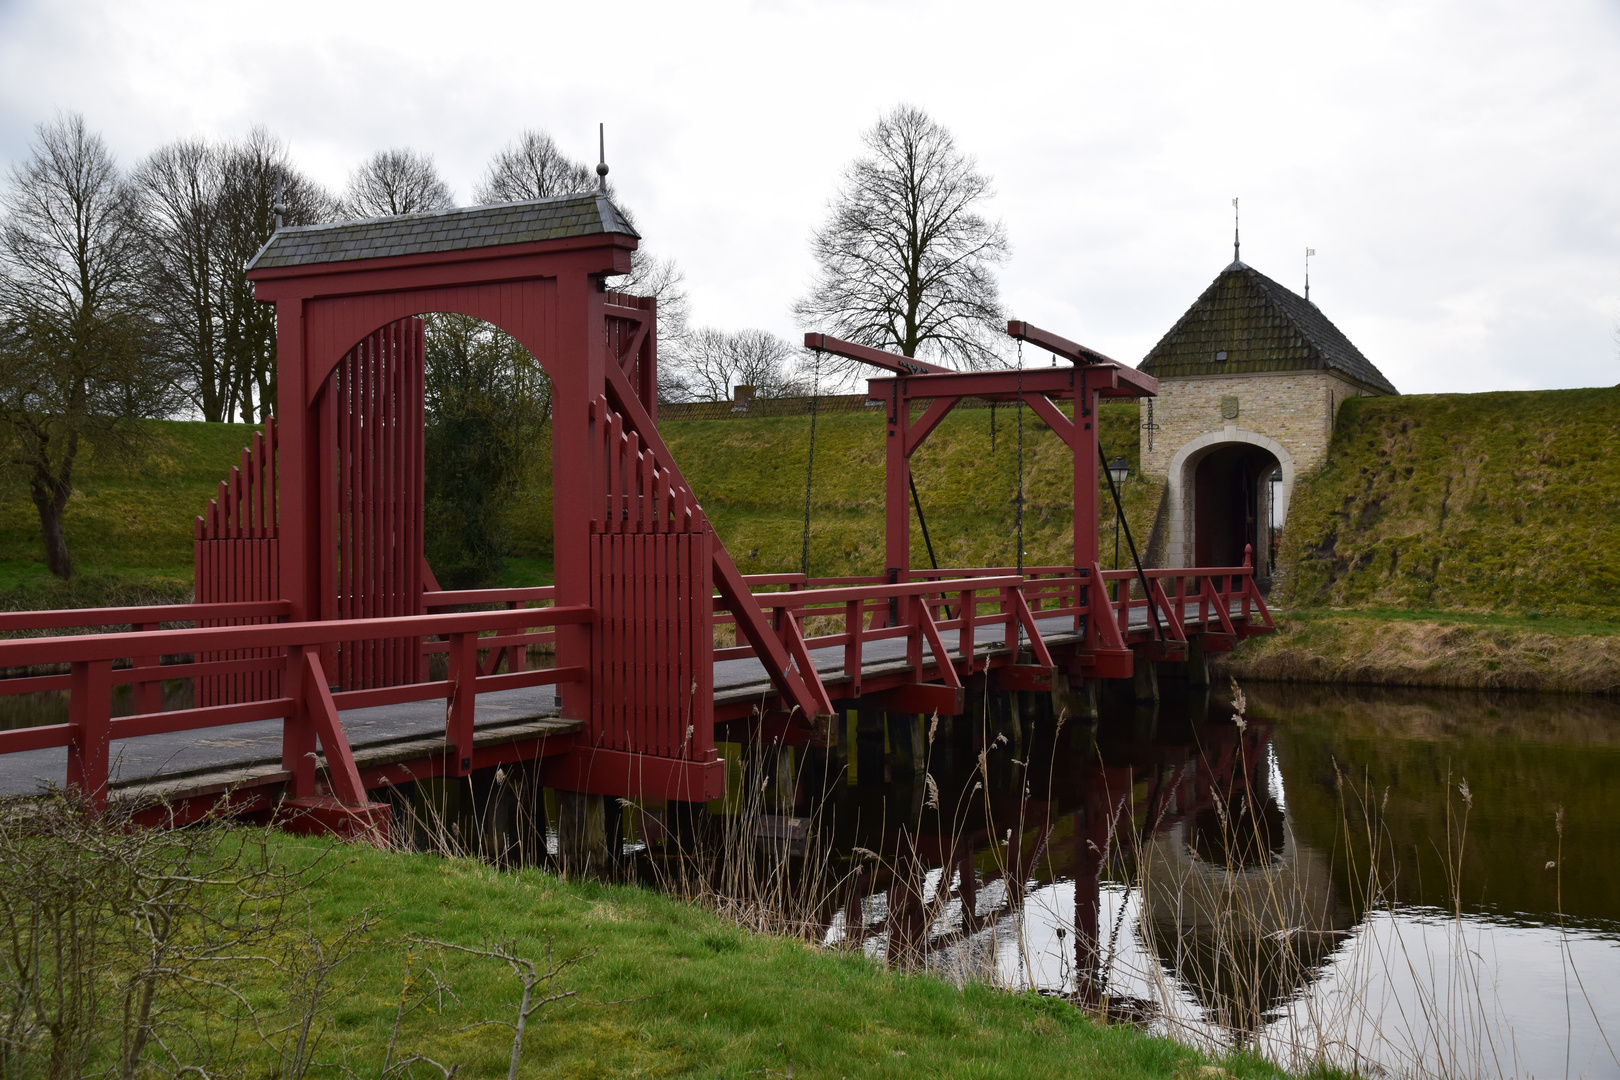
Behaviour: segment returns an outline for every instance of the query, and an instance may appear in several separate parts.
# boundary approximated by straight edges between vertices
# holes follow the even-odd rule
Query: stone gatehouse
[[[1140,448],[1143,472],[1166,482],[1166,495],[1154,528],[1154,560],[1166,566],[1216,566],[1241,564],[1246,546],[1253,545],[1258,575],[1269,582],[1277,545],[1296,479],[1323,462],[1339,405],[1348,397],[1396,394],[1396,389],[1312,302],[1237,260],[1226,268],[1148,354],[1138,368],[1160,380],[1159,397],[1143,408]]]

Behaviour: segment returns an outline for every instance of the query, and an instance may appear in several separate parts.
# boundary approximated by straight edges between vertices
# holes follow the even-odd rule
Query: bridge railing
[[[536,627],[588,622],[595,616],[589,607],[555,607],[382,618],[0,639],[0,669],[67,663],[67,675],[0,680],[0,696],[62,688],[68,692],[68,722],[0,731],[0,754],[64,747],[69,749],[66,782],[98,801],[105,801],[111,740],[283,719],[283,768],[292,775],[295,794],[313,794],[316,739],[326,754],[333,792],[351,806],[365,800],[337,714],[339,710],[436,699],[446,700],[446,742],[451,772],[463,776],[471,766],[474,704],[477,693],[578,681],[586,674],[580,666],[491,674],[480,671],[479,651],[489,635],[523,636]],[[444,636],[449,659],[446,679],[333,694],[320,661],[321,648],[356,638]],[[114,684],[230,672],[247,663],[260,670],[267,662],[281,665],[283,695],[262,700],[161,711],[137,701],[134,715],[111,716]],[[274,657],[116,669],[117,664],[148,656],[235,653],[274,650]],[[65,613],[26,613],[36,630],[43,614],[67,625],[101,625],[108,608],[73,623]],[[199,605],[193,619],[224,616],[217,608],[255,605]]]
[[[49,637],[52,631],[84,631],[126,626],[132,633],[144,634],[180,624],[208,625],[263,624],[284,620],[292,608],[288,601],[266,601],[51,610],[0,613],[0,633],[12,640]],[[241,658],[198,662],[182,653],[177,661],[174,654],[153,652],[127,657],[113,670],[112,685],[130,685],[137,712],[156,712],[161,708],[162,682],[173,679],[222,677],[237,678],[269,670],[276,662],[267,659]],[[0,695],[69,690],[70,673],[59,672],[0,679]],[[61,667],[59,659],[48,659],[26,665],[15,665],[0,658],[0,671],[10,667]]]
[[[1100,571],[1104,583],[1113,583],[1105,598],[1122,636],[1152,625],[1157,617],[1159,631],[1170,640],[1186,641],[1186,623],[1195,617],[1202,632],[1235,635],[1255,627],[1274,625],[1268,608],[1256,582],[1251,549],[1243,566],[1227,567],[1151,568],[1139,572],[1133,568]]]
[[[920,681],[926,666],[934,666],[947,686],[961,685],[946,643],[953,631],[955,651],[960,658],[972,658],[981,644],[977,635],[983,627],[998,627],[1002,643],[1015,651],[1022,641],[1034,649],[1040,664],[1052,665],[1025,594],[1031,583],[1016,575],[971,574],[958,577],[942,577],[892,584],[861,577],[851,584],[822,584],[826,579],[770,582],[789,587],[784,591],[754,594],[761,607],[771,612],[778,632],[785,640],[796,638],[802,650],[843,647],[842,675],[857,687],[861,683],[864,645],[872,642],[900,639],[906,642],[906,659]],[[752,645],[715,649],[716,662],[755,656]],[[722,601],[716,597],[716,612],[722,611]]]
[[[556,590],[554,586],[431,591],[423,594],[423,607],[429,611],[450,609],[491,608],[499,610],[542,609],[555,606]],[[555,628],[495,634],[479,639],[478,648],[483,655],[479,672],[485,675],[497,673],[504,659],[507,673],[527,671],[530,647],[556,647]],[[449,640],[423,640],[421,649],[424,656],[449,655]]]

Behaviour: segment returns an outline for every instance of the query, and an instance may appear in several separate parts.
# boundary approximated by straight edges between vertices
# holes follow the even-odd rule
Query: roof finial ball
[[[599,191],[605,194],[607,190],[606,183],[609,168],[605,160],[605,122],[599,125],[599,162],[596,168],[598,179]]]

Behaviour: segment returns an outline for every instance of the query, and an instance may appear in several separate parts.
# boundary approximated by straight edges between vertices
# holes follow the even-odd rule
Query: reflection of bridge
[[[1150,972],[1116,967],[1123,946],[1101,922],[1105,882],[1137,893],[1139,920],[1125,927],[1141,949],[1198,1002],[1208,1020],[1222,1027],[1256,1029],[1274,1007],[1297,994],[1339,944],[1352,919],[1320,854],[1296,843],[1269,788],[1271,725],[1253,722],[1244,727],[1201,719],[1207,696],[1193,695],[1194,722],[1180,725],[1149,708],[1147,730],[1129,730],[1124,718],[1109,719],[1096,731],[1068,725],[1052,740],[1053,716],[1035,717],[1035,736],[997,747],[995,720],[974,732],[976,748],[988,750],[972,769],[951,769],[952,750],[937,746],[931,767],[945,793],[939,807],[875,805],[851,796],[835,799],[836,815],[860,819],[840,830],[839,844],[882,854],[857,868],[834,927],[845,940],[881,939],[889,957],[940,968],[958,977],[998,979],[996,938],[1034,953],[1052,932],[1068,940],[1064,981],[1079,1004],[1136,1014],[1128,995],[1157,980]],[[1041,910],[1033,894],[1064,881],[1074,883],[1073,921],[1048,924],[1059,912]],[[904,804],[907,784],[894,785]]]
[[[388,817],[368,792],[384,784],[469,774],[530,761],[547,787],[591,797],[604,795],[703,801],[724,787],[714,725],[743,725],[753,736],[824,745],[842,703],[896,712],[961,713],[964,680],[986,670],[1009,693],[1049,692],[1057,681],[1130,677],[1140,662],[1223,648],[1271,625],[1250,567],[1104,573],[1097,556],[1099,455],[1093,420],[1101,398],[1152,395],[1154,381],[1076,344],[1017,322],[1008,331],[1068,362],[1062,367],[963,374],[814,335],[812,344],[885,370],[868,392],[887,406],[885,575],[860,579],[746,578],[737,571],[657,431],[656,312],[652,301],[603,291],[604,278],[627,271],[637,237],[605,196],[575,197],[277,232],[249,270],[259,299],[277,305],[278,409],[196,525],[197,605],[0,615],[0,632],[119,627],[118,632],[0,641],[0,667],[35,669],[2,692],[66,691],[67,722],[0,733],[0,789],[61,778],[101,802],[112,783],[169,796],[182,815],[199,812],[228,788],[245,812],[290,806],[325,826],[352,830]],[[423,312],[450,311],[492,322],[527,348],[552,379],[555,589],[440,591],[423,556]],[[1074,559],[1062,567],[916,572],[910,562],[910,460],[951,408],[968,396],[1027,406],[1070,447],[1074,472]],[[182,678],[194,687],[190,707],[163,710],[162,682]],[[736,624],[737,645],[717,649],[713,632],[722,621]],[[532,645],[550,646],[555,666],[529,669]]]

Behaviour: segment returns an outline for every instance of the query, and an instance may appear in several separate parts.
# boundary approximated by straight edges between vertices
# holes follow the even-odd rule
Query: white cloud
[[[812,272],[805,244],[865,126],[899,100],[930,110],[993,175],[1015,253],[1003,283],[1012,312],[1135,362],[1230,259],[1230,196],[1244,197],[1244,260],[1297,289],[1304,246],[1316,246],[1312,297],[1400,388],[1413,391],[1611,384],[1620,380],[1613,333],[1620,278],[1618,13],[1597,0],[1518,3],[977,4],[957,3],[618,5],[287,3],[264,7],[134,0],[66,5],[0,0],[0,157],[23,154],[33,124],[61,107],[81,110],[128,162],[177,134],[235,135],[260,122],[288,139],[304,165],[334,187],[374,148],[404,144],[434,153],[459,195],[466,197],[490,154],[526,126],[544,126],[579,157],[594,154],[596,122],[606,120],[613,177],[656,251],[675,256],[687,271],[699,321],[795,332],[787,309]]]

